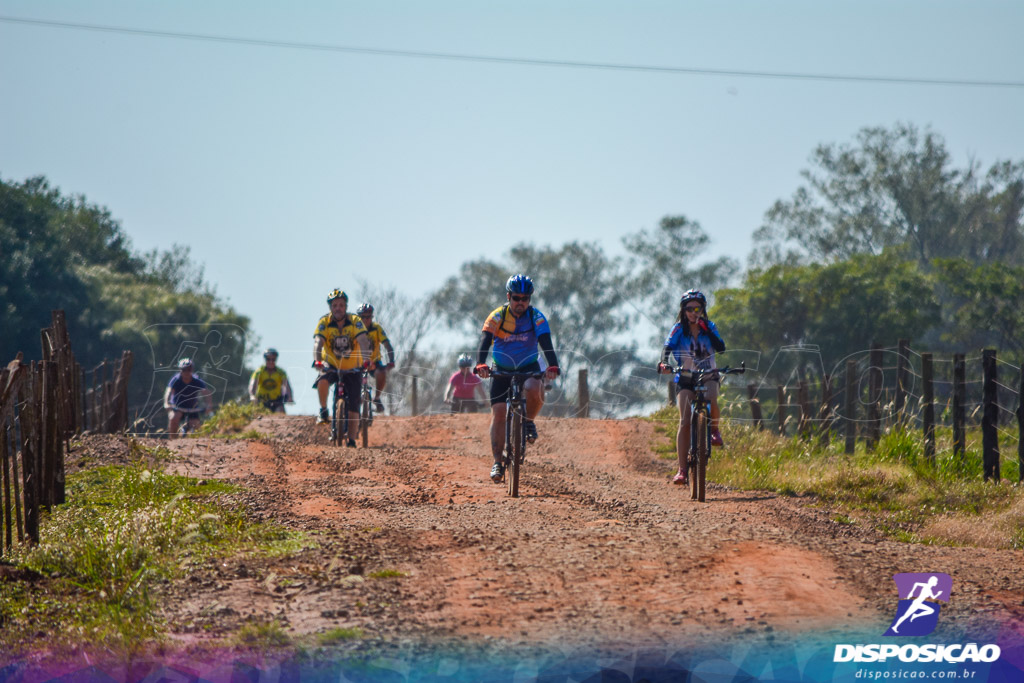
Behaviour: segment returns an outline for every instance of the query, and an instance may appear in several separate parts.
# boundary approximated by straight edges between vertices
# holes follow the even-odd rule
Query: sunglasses
[[[699,313],[702,311],[702,308],[698,306],[699,307],[687,307],[684,309],[686,312]]]
[[[531,295],[516,296],[518,295],[510,295],[511,300],[515,302],[526,302],[530,301]]]

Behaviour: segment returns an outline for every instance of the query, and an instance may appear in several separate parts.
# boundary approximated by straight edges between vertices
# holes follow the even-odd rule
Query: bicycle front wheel
[[[362,399],[360,427],[362,447],[367,449],[368,445],[368,429],[372,416],[372,403],[370,399],[369,392],[364,392]]]
[[[702,412],[697,415],[697,449],[696,466],[697,474],[696,478],[697,484],[697,499],[700,503],[705,501],[706,477],[706,471],[709,453],[709,441],[707,415]]]
[[[342,446],[345,442],[345,427],[347,419],[347,407],[343,397],[338,397],[334,404],[334,411],[332,416],[331,429],[332,443],[336,446]]]
[[[506,473],[509,495],[513,497],[519,497],[519,482],[520,466],[523,461],[524,435],[523,430],[523,416],[518,410],[513,410],[512,413],[508,463]]]

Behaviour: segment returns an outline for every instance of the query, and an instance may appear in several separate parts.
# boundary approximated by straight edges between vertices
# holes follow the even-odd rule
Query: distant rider
[[[349,447],[355,447],[355,427],[359,419],[361,379],[357,372],[345,372],[356,370],[369,363],[370,345],[364,325],[357,315],[347,313],[348,295],[336,287],[326,298],[331,312],[319,319],[314,334],[314,359],[313,366],[320,373],[312,386],[318,390],[320,409],[317,423],[326,423],[330,420],[327,404],[330,385],[342,381],[348,416],[347,424],[352,426],[347,443]]]
[[[451,414],[465,412],[476,413],[478,409],[477,395],[481,403],[487,400],[482,380],[472,372],[473,360],[468,354],[462,354],[457,361],[459,370],[451,376],[443,398],[445,404],[450,402]]]
[[[164,407],[168,412],[168,434],[170,439],[177,439],[181,418],[185,418],[192,430],[198,427],[202,413],[211,411],[212,405],[212,396],[207,384],[195,374],[193,360],[183,357],[178,364],[179,372],[172,377],[167,386],[164,397]]]
[[[358,307],[357,312],[367,330],[368,336],[372,344],[371,366],[374,370],[376,389],[374,400],[375,409],[383,415],[384,409],[380,396],[387,383],[387,372],[395,367],[395,353],[389,338],[381,326],[373,320],[375,309],[370,303],[363,303]],[[387,365],[383,364],[381,350],[382,346],[385,350],[388,358]]]
[[[292,391],[285,371],[275,365],[279,354],[275,348],[267,348],[264,353],[265,364],[253,372],[248,388],[249,397],[253,403],[260,403],[273,413],[285,413],[284,404],[294,402]]]
[[[690,289],[682,296],[677,320],[665,341],[661,361],[658,365],[658,373],[669,373],[672,369],[668,363],[671,359],[677,365],[688,371],[700,369],[707,370],[716,368],[715,352],[724,352],[726,346],[716,326],[708,317],[706,296],[698,290]],[[672,483],[684,485],[688,483],[687,458],[690,446],[690,407],[695,395],[693,381],[677,377],[677,399],[680,415],[677,433],[677,453],[679,469]],[[712,444],[722,446],[723,442],[718,427],[719,411],[717,400],[719,382],[708,379],[705,383],[708,398],[711,404],[711,432]]]
[[[548,366],[544,373],[547,378],[554,379],[559,373],[557,357],[552,345],[549,325],[544,315],[530,304],[534,288],[533,280],[522,274],[510,276],[506,284],[507,302],[489,314],[484,324],[474,372],[486,380],[490,375],[490,369],[486,364],[488,352],[493,342],[493,359],[498,371],[521,373],[540,373],[538,348],[543,350]],[[511,382],[508,377],[494,377],[491,382],[490,397],[492,414],[490,433],[494,463],[490,475],[494,483],[502,482],[504,475],[502,453],[505,441],[506,400]],[[538,437],[534,419],[539,413],[543,404],[543,387],[540,381],[530,378],[523,385],[527,406],[527,414],[524,423],[524,432],[528,442],[533,443]]]

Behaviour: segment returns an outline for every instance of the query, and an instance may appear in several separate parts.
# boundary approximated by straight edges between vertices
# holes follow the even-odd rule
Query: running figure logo
[[[901,573],[893,576],[900,597],[896,617],[884,636],[920,636],[932,633],[936,627],[941,606],[934,601],[949,602],[952,586],[952,578],[946,573]]]

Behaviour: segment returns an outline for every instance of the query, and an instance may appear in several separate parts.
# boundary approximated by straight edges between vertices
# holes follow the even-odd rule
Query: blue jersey
[[[716,350],[721,351],[725,350],[725,345],[714,323],[707,320],[710,334],[701,330],[695,338],[686,331],[687,326],[679,321],[674,325],[664,343],[665,349],[671,352],[676,364],[687,370],[708,369],[716,368],[715,354]]]
[[[494,339],[492,354],[495,363],[498,368],[505,371],[517,371],[538,362],[538,336],[551,333],[545,316],[537,309],[531,306],[522,316],[516,318],[508,310],[508,305],[503,305],[488,315],[483,327],[483,332],[490,332]]]
[[[169,382],[167,386],[171,389],[170,403],[178,410],[185,412],[194,412],[199,410],[200,404],[199,400],[203,390],[207,389],[206,383],[197,376],[193,375],[192,382],[185,383],[179,372]]]

